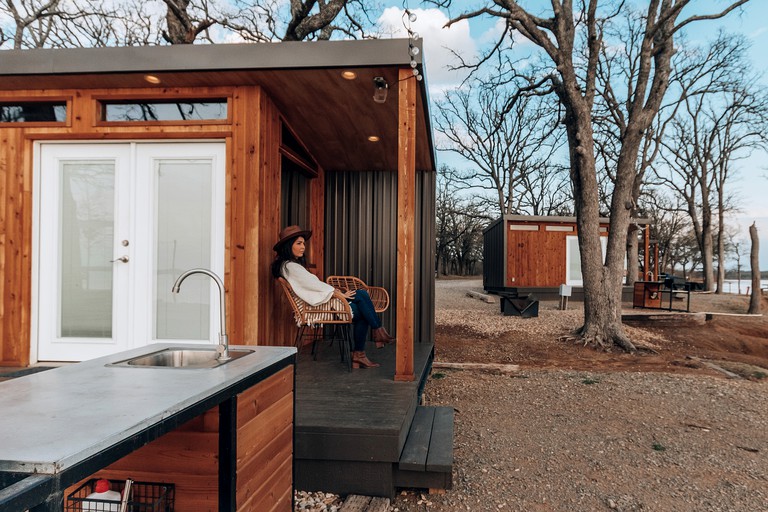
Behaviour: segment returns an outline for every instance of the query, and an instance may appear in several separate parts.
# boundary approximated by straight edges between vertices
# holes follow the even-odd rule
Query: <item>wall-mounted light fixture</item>
[[[380,137],[375,135],[372,135],[367,137],[368,141],[373,142],[378,142],[380,141]]]
[[[377,103],[385,103],[387,98],[388,90],[388,82],[382,77],[378,76],[373,78],[374,86],[374,91],[373,100]]]
[[[158,76],[148,74],[144,76],[144,80],[149,83],[152,84],[161,84],[161,80]]]
[[[353,71],[349,70],[344,70],[341,74],[342,77],[347,80],[353,80],[357,78],[357,74]]]

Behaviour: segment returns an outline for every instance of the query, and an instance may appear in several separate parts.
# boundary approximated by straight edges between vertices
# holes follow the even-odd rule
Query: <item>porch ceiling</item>
[[[392,42],[368,42],[364,45],[329,43],[303,43],[311,55],[303,60],[313,59],[315,50],[326,48],[345,54],[343,58],[316,59],[314,66],[304,63],[282,65],[271,62],[257,64],[247,63],[236,69],[228,62],[215,66],[208,60],[216,55],[209,55],[197,66],[185,66],[166,58],[163,65],[156,60],[135,64],[137,55],[132,55],[129,66],[107,65],[96,72],[93,64],[86,59],[89,53],[106,54],[105,49],[59,50],[61,58],[73,54],[73,64],[65,69],[40,66],[32,69],[28,62],[17,65],[19,73],[13,73],[13,58],[8,68],[0,62],[0,90],[15,90],[46,89],[142,88],[153,87],[143,79],[148,72],[160,78],[159,93],[166,88],[259,85],[265,89],[289,124],[323,169],[331,171],[397,170],[398,144],[398,68],[407,67],[407,46],[394,47]],[[428,114],[426,83],[418,81],[416,148],[416,169],[435,170]],[[389,85],[387,101],[381,105],[372,100],[375,76],[383,76]],[[228,46],[227,57],[247,45],[210,45],[200,47],[202,55]],[[383,48],[386,58],[372,59],[370,53],[378,47]],[[349,58],[349,50],[361,46],[366,50],[357,58]],[[353,80],[345,80],[340,73],[347,70],[355,71],[357,77]],[[163,54],[177,51],[174,47],[156,47],[155,52]],[[53,53],[58,50],[28,51],[27,57],[36,57],[35,52]],[[148,52],[152,49],[125,49],[125,52]],[[120,49],[109,49],[109,55],[119,57]],[[260,53],[274,45],[257,45]],[[368,142],[368,136],[379,136],[379,142]],[[0,52],[6,56],[17,57],[9,52]],[[178,51],[190,52],[188,47]]]

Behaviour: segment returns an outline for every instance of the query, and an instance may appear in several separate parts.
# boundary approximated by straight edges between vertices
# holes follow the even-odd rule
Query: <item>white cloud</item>
[[[410,22],[411,30],[416,31],[423,40],[427,79],[430,86],[431,93],[435,93],[448,87],[454,86],[462,81],[466,75],[466,71],[453,71],[449,68],[460,63],[454,53],[459,54],[466,62],[472,62],[478,55],[477,44],[470,34],[470,28],[467,20],[460,21],[448,28],[443,28],[449,20],[446,14],[437,9],[414,9],[410,11],[415,14],[417,18],[415,22]],[[382,34],[388,34],[394,37],[409,37],[404,23],[409,23],[403,16],[403,9],[395,7],[387,7],[376,21]]]

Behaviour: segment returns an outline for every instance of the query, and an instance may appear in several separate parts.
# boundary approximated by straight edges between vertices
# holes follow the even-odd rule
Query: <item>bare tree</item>
[[[492,220],[492,216],[486,215],[485,210],[473,197],[463,197],[455,182],[453,170],[444,166],[438,171],[436,202],[436,237],[435,270],[438,275],[474,273],[476,263],[482,259],[482,230]]]
[[[683,98],[683,107],[672,120],[671,128],[664,139],[662,157],[664,165],[657,174],[662,181],[676,191],[685,200],[702,255],[705,290],[714,290],[717,281],[717,291],[722,293],[725,253],[725,216],[733,208],[727,188],[733,176],[735,162],[750,155],[752,150],[765,144],[765,131],[768,127],[768,102],[763,92],[755,88],[745,65],[735,61],[729,92]],[[715,255],[720,263],[716,281],[714,271]]]
[[[753,222],[749,229],[751,244],[750,258],[751,276],[751,281],[752,287],[748,314],[759,314],[761,305],[762,292],[761,287],[761,275],[759,267],[759,239],[756,224]]]
[[[626,134],[632,90],[641,71],[642,42],[645,29],[645,19],[638,11],[629,11],[614,24],[606,26],[605,31],[617,44],[603,46],[603,57],[597,61],[597,97],[593,116],[597,156],[600,197],[601,205],[609,202],[622,142]],[[734,69],[745,63],[744,54],[747,48],[746,39],[722,34],[705,49],[682,43],[671,59],[670,85],[657,115],[644,134],[636,164],[636,174],[631,190],[633,207],[638,206],[650,165],[657,159],[666,130],[685,99],[727,90]],[[627,248],[627,259],[629,263],[627,284],[631,285],[638,273],[638,224],[630,223]],[[635,207],[630,214],[637,217],[641,212]]]
[[[746,245],[746,241],[739,237],[736,231],[730,230],[726,233],[732,250],[732,254],[735,256],[736,264],[737,292],[740,296],[742,292],[741,281],[741,270],[742,266],[741,262]]]
[[[369,36],[365,33],[373,24],[368,14],[374,10],[369,0],[292,0],[288,3],[275,0],[259,0],[255,1],[235,0],[232,8],[221,18],[221,24],[228,29],[233,31],[245,40],[259,42],[274,41],[329,40],[333,34],[340,34],[352,38],[364,38]],[[291,7],[287,10],[283,7],[287,4]]]
[[[4,39],[13,40],[13,49],[32,48],[40,48],[46,46],[49,35],[60,13],[60,0],[4,0],[0,6],[0,12],[9,19],[13,26],[13,34],[4,34]]]
[[[597,68],[606,42],[604,29],[624,7],[624,3],[604,2],[593,0],[579,2],[575,10],[572,0],[552,1],[552,12],[547,16],[538,16],[523,8],[518,1],[507,0],[461,15],[450,22],[486,15],[496,16],[505,20],[508,28],[519,33],[542,49],[554,67],[545,78],[564,108],[583,274],[585,299],[584,306],[585,322],[579,333],[585,342],[608,349],[615,345],[632,352],[636,348],[626,335],[621,322],[621,292],[626,240],[632,206],[632,191],[637,175],[637,159],[644,135],[651,125],[660,108],[669,83],[675,35],[686,25],[699,20],[720,18],[749,0],[730,1],[722,11],[708,15],[695,15],[680,21],[681,11],[691,0],[650,0],[644,15],[643,36],[638,48],[638,71],[628,84],[626,128],[619,148],[610,210],[611,218],[605,263],[603,263],[599,229],[599,202],[597,182],[593,112],[595,103]],[[578,51],[579,42],[583,42],[583,52]]]
[[[447,91],[438,105],[436,128],[446,141],[440,149],[456,153],[471,163],[471,168],[461,171],[453,170],[455,183],[467,189],[482,190],[489,210],[501,215],[517,213],[547,214],[571,202],[567,192],[565,170],[554,162],[554,155],[561,146],[562,131],[558,129],[559,114],[557,106],[541,96],[523,94],[518,87],[501,87],[494,81],[475,78],[459,89]]]
[[[368,15],[373,9],[368,0],[293,0],[286,2],[275,0],[248,1],[244,0],[80,0],[76,2],[60,0],[0,0],[0,46],[17,48],[115,46],[161,44],[189,44],[199,41],[220,42],[228,32],[243,40],[255,42],[330,39],[333,34],[343,34],[349,37],[370,37],[365,31],[374,25]]]

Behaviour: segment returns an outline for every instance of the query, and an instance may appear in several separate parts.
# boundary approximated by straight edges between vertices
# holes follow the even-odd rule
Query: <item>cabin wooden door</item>
[[[204,276],[195,275],[186,280],[178,296],[170,293],[174,279],[186,269],[198,267],[210,269],[223,277],[224,258],[225,146],[222,142],[152,143],[42,143],[37,147],[35,168],[36,234],[33,335],[37,337],[37,361],[74,361],[85,360],[158,341],[209,342],[218,334],[216,286]]]

